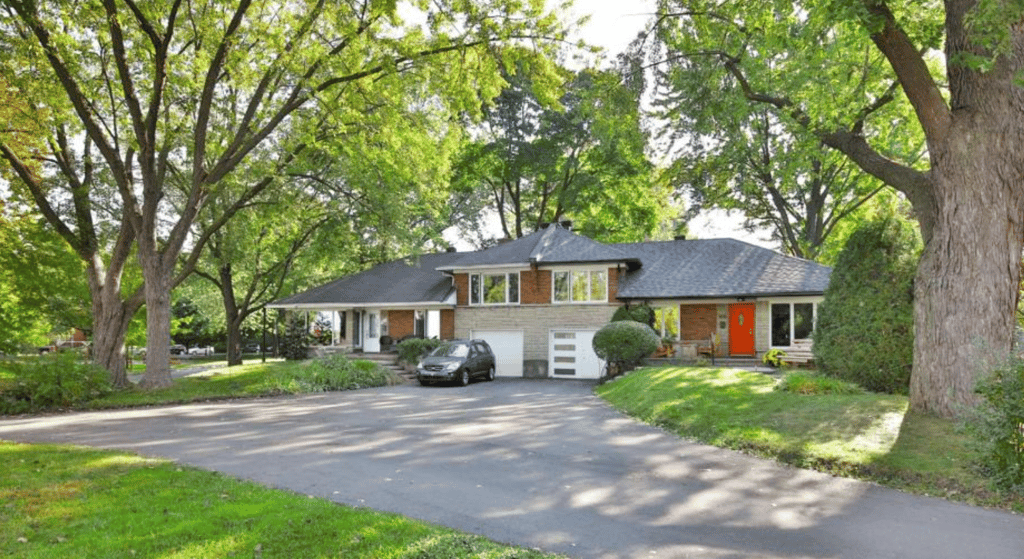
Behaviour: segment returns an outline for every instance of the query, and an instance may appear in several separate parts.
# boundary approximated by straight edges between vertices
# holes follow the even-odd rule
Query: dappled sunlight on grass
[[[905,396],[869,393],[804,395],[775,390],[776,379],[763,374],[731,369],[688,367],[646,368],[598,388],[597,393],[617,408],[644,421],[700,441],[769,456],[799,466],[819,469],[837,474],[871,478],[903,487],[924,484],[940,488],[956,486],[945,493],[969,492],[983,499],[988,496],[985,481],[972,471],[971,457],[964,440],[951,421],[907,413],[908,402]]]
[[[538,559],[553,556],[500,545],[488,540],[394,515],[336,505],[328,501],[272,489],[219,474],[121,453],[48,445],[31,445],[0,442],[0,453],[8,460],[8,474],[0,478],[0,526],[0,556],[43,558],[128,556],[173,559],[197,557],[346,557],[370,559],[413,556],[463,558],[517,557]]]

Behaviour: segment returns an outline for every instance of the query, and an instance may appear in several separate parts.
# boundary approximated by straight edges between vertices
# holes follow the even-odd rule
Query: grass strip
[[[843,476],[869,480],[905,491],[1024,512],[1024,496],[997,492],[977,470],[976,460],[966,435],[959,432],[955,422],[908,411],[908,400],[905,396],[869,393],[804,394],[775,390],[780,380],[772,376],[735,369],[700,367],[663,367],[641,369],[597,388],[596,393],[620,411],[685,438],[774,459],[788,464]]]
[[[0,462],[6,466],[0,484],[0,556],[14,556],[28,559],[63,558],[157,557],[163,559],[219,557],[417,559],[437,558],[524,559],[554,558],[558,556],[510,546],[399,516],[339,505],[329,501],[269,488],[215,473],[127,453],[54,445],[27,445],[0,441]]]

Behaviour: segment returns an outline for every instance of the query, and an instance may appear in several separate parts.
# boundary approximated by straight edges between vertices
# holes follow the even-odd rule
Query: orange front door
[[[755,355],[755,340],[754,336],[755,322],[755,305],[751,303],[729,305],[729,341],[730,355]]]

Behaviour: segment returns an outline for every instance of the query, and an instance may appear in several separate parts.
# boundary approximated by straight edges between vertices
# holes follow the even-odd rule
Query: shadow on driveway
[[[0,421],[0,438],[26,442],[60,442],[129,450],[179,461],[346,504],[396,512],[509,542],[585,558],[717,557],[1024,558],[1024,520],[1011,514],[902,494],[873,485],[783,466],[733,452],[684,441],[622,416],[591,394],[592,383],[568,381],[503,381],[473,383],[468,388],[401,386],[352,392],[117,411],[95,412]]]

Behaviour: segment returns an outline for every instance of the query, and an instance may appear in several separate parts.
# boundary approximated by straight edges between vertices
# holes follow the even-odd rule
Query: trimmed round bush
[[[628,321],[632,321],[641,323],[653,328],[655,317],[655,313],[653,308],[645,304],[640,305],[622,306],[617,309],[611,318],[611,322]]]
[[[595,353],[609,364],[609,376],[614,376],[623,372],[633,369],[658,348],[660,341],[657,335],[650,326],[636,321],[625,320],[608,323],[594,334],[592,345]]]
[[[920,240],[912,225],[890,217],[866,223],[852,233],[838,257],[823,302],[819,305],[813,347],[815,361],[822,373],[856,383],[870,391],[904,394],[908,392],[913,359],[913,283],[920,252]]]

